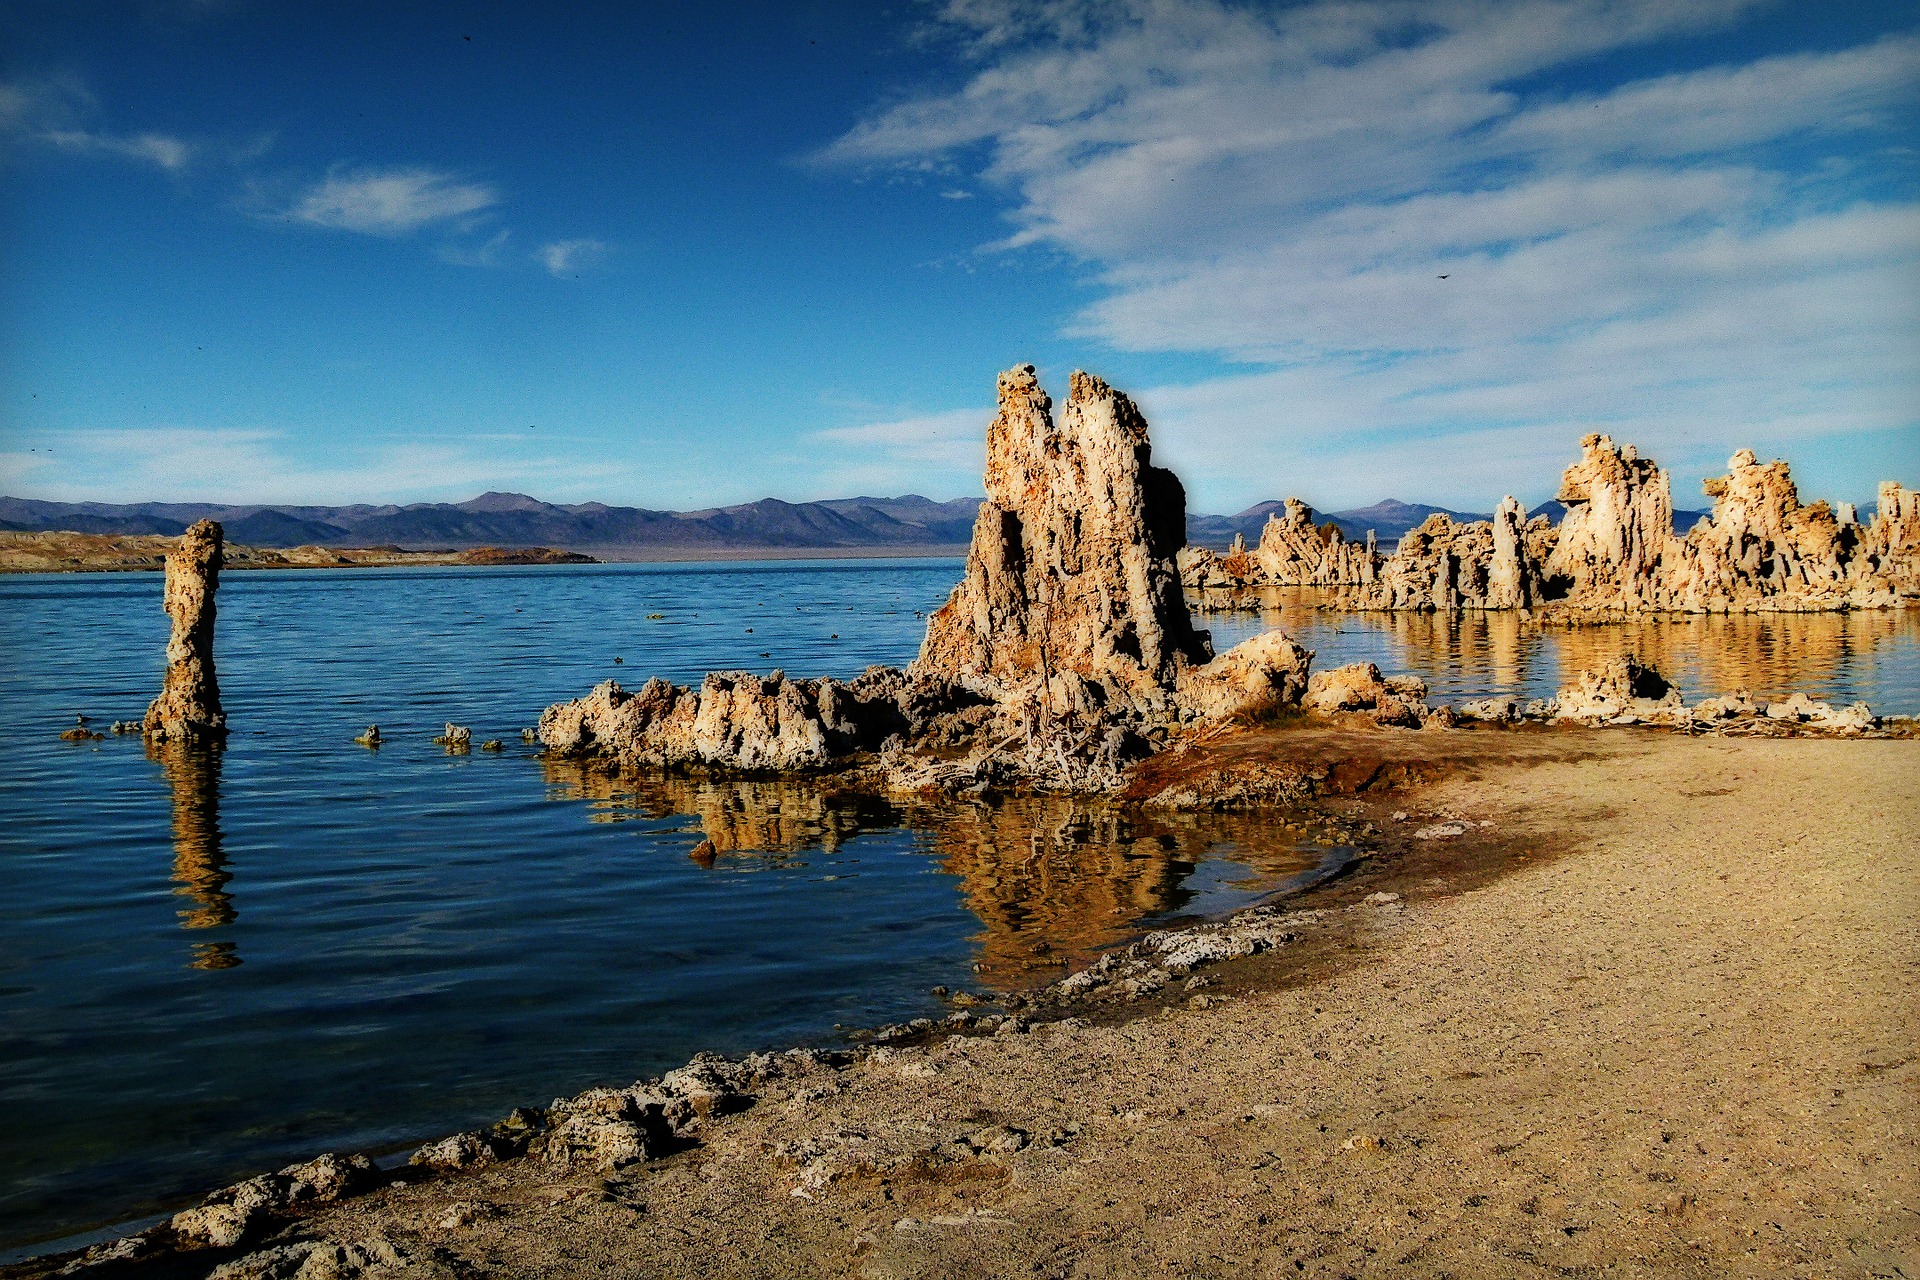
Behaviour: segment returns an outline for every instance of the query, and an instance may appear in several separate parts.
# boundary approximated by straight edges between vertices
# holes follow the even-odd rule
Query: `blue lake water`
[[[1341,857],[1270,821],[1217,817],[1151,820],[1053,800],[908,809],[806,783],[615,779],[594,768],[539,760],[518,738],[543,707],[613,675],[634,686],[655,673],[685,682],[724,667],[850,677],[872,662],[905,663],[960,570],[955,560],[228,573],[219,592],[218,668],[233,735],[222,753],[150,750],[136,737],[57,742],[75,715],[136,719],[159,684],[167,629],[157,573],[0,578],[0,1104],[10,1119],[0,1153],[0,1250],[174,1206],[210,1187],[328,1149],[389,1150],[597,1083],[632,1081],[707,1049],[732,1052],[829,1038],[846,1027],[943,1012],[930,987],[1017,988],[1172,917],[1220,913],[1309,880]],[[1326,666],[1364,658],[1426,675],[1442,698],[1553,691],[1568,668],[1620,644],[1641,647],[1694,694],[1742,684],[1920,710],[1917,628],[1901,614],[1541,633],[1494,621],[1318,614],[1307,598],[1274,599],[1275,610],[1206,615],[1220,647],[1276,623],[1296,632]],[[449,720],[506,743],[504,752],[449,756],[429,740]],[[371,722],[388,738],[376,753],[350,743]]]

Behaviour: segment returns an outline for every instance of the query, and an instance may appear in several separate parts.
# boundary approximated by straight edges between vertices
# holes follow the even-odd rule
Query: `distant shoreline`
[[[228,544],[225,570],[552,566],[618,563],[705,563],[789,560],[923,559],[964,557],[968,548],[963,544],[808,547],[688,547],[504,548],[494,547],[411,549],[400,547],[355,548],[310,546],[281,549]],[[0,532],[0,574],[127,572],[162,571],[166,553],[177,539],[164,535],[102,535],[67,532]]]
[[[578,549],[604,563],[654,563],[816,559],[964,558],[970,549],[966,543],[927,545],[894,545],[859,547],[634,548],[628,547],[600,548],[585,547]]]

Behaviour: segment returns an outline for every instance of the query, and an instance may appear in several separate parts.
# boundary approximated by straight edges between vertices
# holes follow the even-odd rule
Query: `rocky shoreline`
[[[112,1275],[129,1268],[242,1280],[276,1280],[312,1264],[344,1277],[433,1261],[390,1243],[248,1248],[293,1230],[327,1207],[389,1189],[450,1181],[485,1170],[525,1165],[561,1176],[603,1176],[695,1149],[723,1119],[763,1103],[831,1091],[835,1076],[868,1061],[953,1038],[999,1038],[1130,1017],[1186,998],[1213,983],[1202,971],[1224,962],[1271,952],[1336,923],[1327,908],[1295,905],[1408,841],[1450,840],[1470,829],[1405,823],[1404,811],[1375,822],[1378,797],[1435,779],[1458,766],[1428,762],[1408,744],[1356,720],[1351,726],[1266,735],[1263,754],[1271,770],[1297,770],[1295,785],[1260,799],[1260,807],[1286,804],[1288,824],[1322,842],[1351,847],[1353,857],[1299,892],[1210,921],[1149,932],[1038,990],[938,991],[951,1010],[944,1018],[845,1030],[841,1048],[802,1047],[752,1054],[736,1061],[701,1053],[683,1067],[623,1088],[598,1087],[542,1105],[519,1106],[498,1123],[425,1142],[401,1166],[357,1153],[331,1152],[218,1189],[152,1227],[87,1247],[0,1267],[0,1280],[56,1274]],[[1155,780],[1164,789],[1128,802],[1177,808],[1218,808],[1232,790],[1204,783],[1205,801],[1182,799],[1200,777],[1225,776],[1234,743],[1224,752],[1202,745],[1167,755]],[[800,1186],[825,1186],[838,1176],[838,1166],[815,1151],[774,1153],[801,1171]],[[1342,813],[1324,802],[1363,796],[1371,803],[1367,811]],[[1524,755],[1560,756],[1565,749],[1539,740],[1522,747]],[[1395,902],[1397,894],[1374,892],[1367,906]],[[1017,1130],[996,1140],[1019,1143],[1032,1136]]]
[[[1353,727],[1237,733],[1180,765],[1195,774],[1227,772],[1252,756],[1323,772],[1312,812],[1365,848],[1350,873],[1287,902],[1254,907],[1223,921],[1155,931],[1030,996],[948,993],[948,1016],[874,1030],[843,1047],[708,1058],[631,1086],[588,1090],[422,1146],[405,1167],[383,1171],[357,1155],[329,1155],[224,1189],[140,1236],[0,1269],[9,1280],[57,1274],[252,1277],[603,1273],[609,1265],[647,1274],[929,1274],[926,1232],[960,1246],[988,1230],[992,1261],[944,1252],[948,1274],[999,1274],[1007,1262],[1131,1257],[1128,1233],[1081,1236],[1050,1221],[1121,1202],[1150,1204],[1143,1230],[1221,1247],[1212,1216],[1246,1250],[1283,1244],[1317,1271],[1317,1256],[1352,1269],[1357,1241],[1430,1236],[1444,1223],[1420,1275],[1460,1269],[1462,1248],[1554,1223],[1533,1251],[1572,1262],[1655,1247],[1710,1274],[1752,1249],[1896,1249],[1915,1233],[1859,1180],[1809,1190],[1804,1155],[1759,1181],[1708,1174],[1722,1150],[1748,1165],[1780,1151],[1773,1136],[1672,1115],[1713,1092],[1712,1064],[1780,1054],[1753,1041],[1765,1023],[1734,1019],[1742,1038],[1722,1047],[1659,1021],[1704,978],[1779,983],[1777,969],[1677,970],[1672,990],[1636,989],[1620,1014],[1655,1021],[1623,1035],[1509,1039],[1499,1029],[1515,1017],[1581,1025],[1574,1007],[1525,1014],[1521,990],[1414,1025],[1421,973],[1440,953],[1455,988],[1504,984],[1501,947],[1540,957],[1540,944],[1486,935],[1485,915],[1505,931],[1607,904],[1595,927],[1631,930],[1635,945],[1606,951],[1608,965],[1646,968],[1677,944],[1722,953],[1768,934],[1729,933],[1695,913],[1667,922],[1672,898],[1713,900],[1729,876],[1827,884],[1834,870],[1898,848],[1853,830],[1828,803],[1801,804],[1801,823],[1830,830],[1810,843],[1781,808],[1838,769],[1857,780],[1848,803],[1869,830],[1913,785],[1907,743],[1778,743],[1570,729],[1447,734],[1452,752],[1425,751],[1434,735]],[[1540,1095],[1497,1086],[1468,1121],[1432,1119],[1458,1103],[1362,1115],[1381,1054],[1403,1051],[1429,1063],[1409,1085],[1446,1094],[1527,1071],[1528,1056],[1615,1055],[1630,1074],[1691,1060],[1709,1076],[1653,1104],[1688,1139],[1685,1153],[1619,1119],[1583,1136],[1546,1067]],[[1320,1166],[1310,1181],[1343,1197],[1402,1185],[1396,1172],[1438,1141],[1445,1152],[1411,1216],[1368,1218],[1331,1237],[1301,1230],[1328,1215],[1304,1198],[1272,1218],[1204,1192],[1205,1216],[1171,1189],[1211,1183],[1206,1151],[1273,1120],[1292,1136],[1263,1141],[1278,1169]],[[1554,1150],[1612,1168],[1601,1149],[1623,1132],[1690,1166],[1669,1180],[1606,1172],[1597,1185],[1532,1176],[1527,1132],[1550,1132]],[[1747,866],[1712,857],[1722,810],[1759,803],[1796,862],[1768,855]],[[1889,1107],[1912,1069],[1858,1047],[1870,1069],[1834,1094]],[[1473,909],[1456,941],[1418,943],[1405,965],[1389,958],[1406,927]],[[1885,1161],[1904,1137],[1868,1112],[1848,1134],[1857,1156]],[[1686,1228],[1654,1247],[1605,1179],[1634,1178],[1655,1225]],[[1913,954],[1911,929],[1847,951],[1893,971]],[[1821,970],[1853,1000],[1894,998],[1885,975],[1859,982],[1844,968]],[[1592,804],[1656,778],[1664,788],[1612,817],[1614,837]],[[1796,1025],[1792,1037],[1875,1036],[1877,1024],[1857,1018]],[[1635,900],[1643,850],[1686,874]],[[1291,1085],[1240,1083],[1257,1041]],[[1319,1005],[1333,1013],[1359,999],[1372,1011],[1329,1041]],[[1799,912],[1870,908],[1884,893],[1847,905],[1802,886]],[[1768,1220],[1793,1224],[1781,1240],[1747,1238]],[[1878,1214],[1840,1241],[1826,1225]],[[1786,1061],[1764,1080],[1794,1081],[1805,1068]],[[1566,963],[1584,971],[1594,955],[1574,943]],[[1459,1210],[1498,1198],[1491,1222]],[[1126,1171],[1109,1165],[1150,1132]],[[1461,1144],[1463,1122],[1497,1136]],[[1705,995],[1717,1008],[1743,1007],[1731,993]],[[1031,1228],[999,1240],[995,1219]]]

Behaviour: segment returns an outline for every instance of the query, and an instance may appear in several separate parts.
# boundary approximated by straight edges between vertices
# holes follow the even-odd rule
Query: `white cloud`
[[[370,443],[356,449],[317,447],[308,433],[265,428],[152,427],[69,431],[52,436],[49,450],[28,454],[0,454],[0,492],[69,501],[185,501],[315,503],[463,500],[490,488],[512,487],[549,492],[619,475],[620,468],[581,462],[576,450],[544,453],[555,441],[531,442],[499,435]]]
[[[43,77],[0,82],[0,140],[49,146],[72,153],[110,156],[152,164],[171,173],[183,170],[200,150],[196,145],[155,131],[124,135],[88,128],[85,123],[100,114],[98,104],[82,82],[72,77]]]
[[[600,240],[591,238],[561,239],[544,245],[534,255],[555,278],[573,275],[601,260],[610,251],[610,246]]]
[[[1304,467],[1340,486],[1451,483],[1429,442],[1456,441],[1473,468],[1527,482],[1519,466],[1562,456],[1581,430],[1607,429],[1661,452],[1724,455],[1740,442],[1920,428],[1920,205],[1871,180],[1876,151],[1900,143],[1899,122],[1920,92],[1920,38],[1904,34],[1853,48],[1780,54],[1564,92],[1554,87],[1558,69],[1608,55],[1630,67],[1635,46],[1710,32],[1741,19],[1749,3],[1634,0],[1351,0],[1268,9],[1203,0],[1051,4],[1012,0],[958,0],[945,9],[975,62],[963,85],[878,109],[819,156],[826,163],[969,171],[1010,200],[1011,233],[990,252],[1037,246],[1083,262],[1102,295],[1081,309],[1069,333],[1112,349],[1205,354],[1271,371],[1143,392],[1162,444],[1204,495],[1270,497]]]
[[[40,135],[41,140],[65,150],[83,153],[109,154],[150,163],[169,171],[182,170],[192,159],[195,148],[190,144],[168,136],[150,133],[128,136],[114,136],[78,130],[52,130]]]
[[[963,495],[980,492],[986,426],[995,415],[992,406],[899,417],[814,431],[801,438],[789,459],[789,470],[793,476],[804,476],[806,497],[834,497],[861,494],[899,494],[911,491],[926,494]]]
[[[432,225],[461,225],[501,202],[493,187],[425,167],[338,169],[297,197],[287,212],[293,219],[314,225],[382,236],[401,236]]]

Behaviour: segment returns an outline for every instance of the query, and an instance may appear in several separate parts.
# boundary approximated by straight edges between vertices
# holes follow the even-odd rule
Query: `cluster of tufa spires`
[[[1557,528],[1543,515],[1528,520],[1518,499],[1505,497],[1490,520],[1460,523],[1439,512],[1405,535],[1391,556],[1346,540],[1334,524],[1315,525],[1313,510],[1294,498],[1270,518],[1256,549],[1237,543],[1226,555],[1191,547],[1181,553],[1183,581],[1191,588],[1314,586],[1337,589],[1334,599],[1348,608],[1390,610],[1504,610],[1560,606],[1576,609],[1689,613],[1817,612],[1896,607],[1920,597],[1920,493],[1884,482],[1873,521],[1862,525],[1850,504],[1801,503],[1785,461],[1760,464],[1751,450],[1740,450],[1729,461],[1727,474],[1704,482],[1714,509],[1684,536],[1675,534],[1669,475],[1633,447],[1594,433],[1581,439],[1582,457],[1565,471],[1557,497],[1567,513]]]

